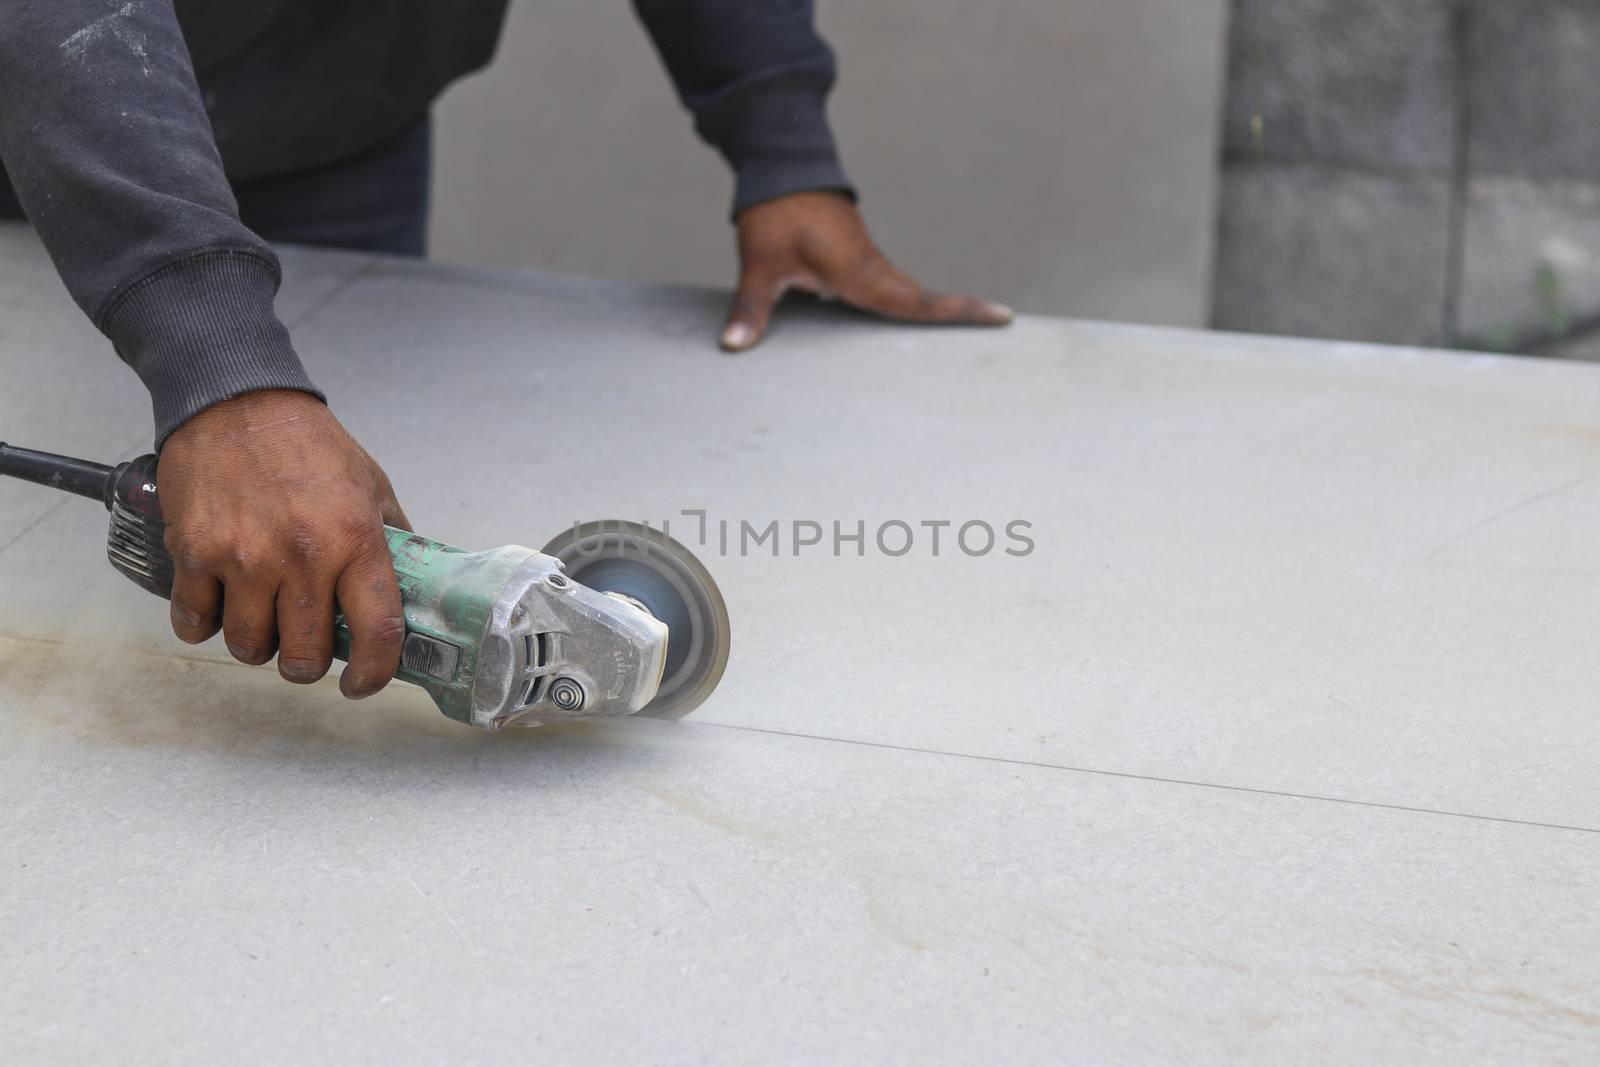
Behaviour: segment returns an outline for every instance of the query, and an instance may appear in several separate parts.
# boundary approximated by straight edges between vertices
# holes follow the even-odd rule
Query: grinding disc
[[[576,525],[555,538],[541,551],[562,561],[570,578],[596,591],[617,593],[636,600],[669,629],[666,662],[659,692],[639,714],[673,720],[687,715],[710,695],[722,677],[730,650],[730,625],[726,606],[714,580],[693,554],[676,540],[645,525],[618,519]]]

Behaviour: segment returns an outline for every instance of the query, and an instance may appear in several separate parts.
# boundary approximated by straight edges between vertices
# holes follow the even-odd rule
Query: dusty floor
[[[389,469],[418,528],[457,544],[538,543],[578,518],[669,519],[691,541],[699,509],[736,629],[724,688],[690,720],[484,735],[448,723],[414,689],[347,706],[330,680],[306,691],[166,636],[163,610],[100,560],[105,517],[90,503],[0,483],[0,924],[0,1057],[9,1062],[451,1062],[716,1063],[1590,1061],[1600,1036],[1600,785],[1593,639],[1600,582],[1600,374],[1591,366],[1028,320],[1006,333],[933,333],[804,308],[754,355],[730,360],[711,349],[720,299],[705,293],[292,253],[280,308],[341,416]],[[146,399],[67,301],[30,236],[0,229],[0,350],[15,387],[0,392],[0,438],[110,459],[147,447]],[[968,556],[952,538],[980,519],[999,531],[993,551]],[[893,519],[911,528],[912,549],[890,556],[874,535]],[[780,540],[740,553],[740,526],[776,522]],[[795,550],[796,520],[821,526],[824,543]],[[833,522],[867,537],[833,554]],[[1007,556],[1013,519],[1034,548]]]

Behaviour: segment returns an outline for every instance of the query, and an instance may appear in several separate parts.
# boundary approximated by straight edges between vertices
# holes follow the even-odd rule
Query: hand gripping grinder
[[[682,718],[702,702],[720,681],[729,653],[729,620],[723,599],[710,575],[686,548],[660,531],[628,521],[576,524],[538,551],[515,545],[473,553],[395,528],[384,527],[402,598],[406,627],[398,679],[423,687],[447,717],[492,731],[509,725],[642,714],[665,718]],[[111,565],[151,593],[170,598],[174,564],[163,543],[165,527],[157,491],[157,458],[149,454],[114,467],[0,444],[0,473],[102,501],[111,514],[107,550]],[[334,656],[347,660],[351,636],[342,616],[337,616]]]

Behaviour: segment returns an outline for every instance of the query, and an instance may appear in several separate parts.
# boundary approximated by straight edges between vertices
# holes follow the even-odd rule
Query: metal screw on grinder
[[[579,683],[570,678],[563,677],[556,680],[552,685],[550,692],[550,699],[556,706],[564,711],[575,711],[581,709],[585,699],[582,687]]]

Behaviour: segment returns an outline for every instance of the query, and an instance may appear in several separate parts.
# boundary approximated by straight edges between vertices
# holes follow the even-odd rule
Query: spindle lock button
[[[455,645],[421,633],[408,632],[404,640],[401,662],[404,669],[423,674],[441,681],[449,681],[453,679],[460,656],[460,649]]]

